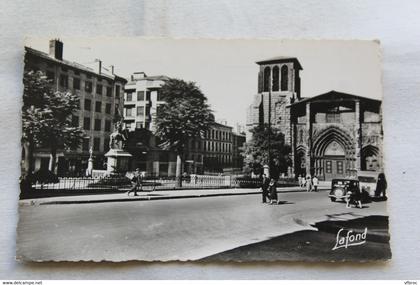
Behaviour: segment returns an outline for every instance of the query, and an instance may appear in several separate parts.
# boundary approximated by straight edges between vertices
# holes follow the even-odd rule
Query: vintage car
[[[370,200],[370,196],[368,192],[367,191],[360,188],[360,183],[358,179],[352,178],[341,178],[339,179],[333,179],[331,183],[331,190],[329,194],[329,196],[332,202],[339,200],[345,201],[349,197],[348,193],[349,189],[351,191],[361,191],[362,195],[361,194],[362,202],[367,202]]]
[[[332,202],[339,200],[345,201],[348,196],[347,192],[351,189],[358,189],[359,187],[359,181],[356,179],[351,179],[343,178],[341,179],[333,179],[331,183],[331,190],[329,194],[329,196]]]

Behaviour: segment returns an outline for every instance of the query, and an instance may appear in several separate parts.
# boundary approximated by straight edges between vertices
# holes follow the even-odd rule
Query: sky
[[[91,67],[95,59],[101,59],[104,67],[115,66],[115,73],[127,79],[134,72],[142,71],[149,75],[163,75],[195,82],[206,96],[217,120],[225,120],[234,127],[237,123],[245,125],[247,109],[257,93],[258,69],[257,61],[279,56],[297,57],[303,68],[301,72],[302,97],[312,97],[333,90],[376,99],[382,99],[382,86],[380,45],[374,41],[281,40],[254,40],[248,39],[234,40],[136,38],[60,38],[64,45],[62,58]],[[47,53],[49,48],[49,38],[29,38],[25,40],[25,45]]]

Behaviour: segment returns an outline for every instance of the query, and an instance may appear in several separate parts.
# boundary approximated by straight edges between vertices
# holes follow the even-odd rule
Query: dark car
[[[360,184],[358,179],[349,178],[344,178],[342,179],[333,179],[331,183],[331,190],[329,194],[329,196],[332,202],[334,202],[338,200],[346,201],[346,200],[349,196],[349,191],[353,192],[352,193],[361,191],[361,192],[362,196],[361,194],[362,202],[367,202],[369,199],[369,193],[363,189],[362,192],[360,188]]]

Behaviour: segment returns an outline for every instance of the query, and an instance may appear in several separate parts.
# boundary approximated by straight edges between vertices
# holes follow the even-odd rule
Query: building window
[[[126,116],[132,116],[132,109],[134,108],[127,108],[126,111]]]
[[[72,126],[75,127],[79,127],[79,117],[74,115],[72,117]]]
[[[101,110],[102,104],[100,101],[96,101],[95,104],[95,112],[99,112],[100,114]]]
[[[145,115],[148,116],[149,116],[150,112],[150,108],[151,107],[147,106],[145,111]]]
[[[152,92],[148,91],[146,93],[146,100],[149,101],[150,101],[151,97],[151,93]]]
[[[85,92],[91,93],[92,91],[92,82],[90,81],[86,81],[85,84]]]
[[[339,174],[343,174],[343,161],[337,161],[337,173]]]
[[[279,68],[280,67],[276,66],[273,68],[273,72],[272,89],[274,91],[279,91]]]
[[[332,173],[332,162],[331,160],[327,160],[326,163],[326,173]]]
[[[263,90],[264,92],[268,92],[269,90],[270,80],[271,72],[270,67],[265,67],[264,72],[264,81]]]
[[[125,124],[127,129],[131,129],[131,122],[126,122]]]
[[[84,110],[89,111],[91,110],[91,100],[89,99],[85,99],[84,104]]]
[[[90,130],[90,119],[91,118],[88,117],[84,118],[84,122],[83,127],[85,130]]]
[[[106,87],[106,96],[111,97],[112,95],[112,88],[110,87]]]
[[[326,122],[329,123],[340,123],[340,113],[330,112],[332,113],[327,113],[326,116]]]
[[[110,140],[109,138],[105,138],[104,141],[103,149],[105,153],[106,152],[110,149],[109,146]]]
[[[101,119],[95,119],[94,124],[94,130],[96,131],[100,131],[101,129]]]
[[[68,76],[64,74],[60,74],[60,76],[59,83],[61,87],[68,88]]]
[[[287,91],[288,89],[288,69],[287,65],[283,65],[281,69],[281,90],[283,91]]]
[[[138,106],[137,109],[137,116],[144,116],[144,106]]]
[[[144,101],[144,91],[138,91],[137,94],[137,101]]]
[[[116,85],[116,91],[115,89],[116,93],[115,94],[118,99],[120,96],[120,86],[118,85]]]
[[[80,79],[78,78],[73,78],[73,88],[76,90],[80,90]]]
[[[106,114],[111,114],[111,107],[112,107],[111,103],[106,103],[106,107],[105,110]]]
[[[55,73],[51,71],[47,71],[46,74],[48,80],[50,80],[54,81],[55,77]]]
[[[105,120],[105,131],[107,132],[111,131],[111,121],[109,120]]]
[[[82,150],[84,151],[88,151],[89,149],[89,142],[90,144],[89,138],[84,138],[82,144]]]
[[[156,95],[157,101],[163,101],[164,100],[162,95],[160,91],[156,91]]]
[[[103,86],[101,84],[97,84],[96,87],[96,94],[101,95],[102,95],[102,90]]]
[[[142,129],[143,127],[143,123],[141,122],[136,122],[136,128],[138,129]]]
[[[132,92],[128,93],[127,92],[126,99],[128,101],[132,101]]]
[[[95,151],[99,151],[100,149],[100,138],[96,138],[95,136],[93,143],[93,150]]]

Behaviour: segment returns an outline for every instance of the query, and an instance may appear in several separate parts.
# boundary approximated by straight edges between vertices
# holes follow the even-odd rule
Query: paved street
[[[18,230],[18,257],[37,260],[116,260],[196,260],[241,246],[266,240],[270,238],[301,230],[315,230],[309,225],[322,221],[334,219],[353,219],[373,215],[386,215],[385,203],[369,203],[362,209],[347,209],[343,203],[331,203],[327,196],[327,192],[297,192],[279,194],[282,205],[262,205],[260,195],[225,196],[188,199],[96,203],[92,204],[48,205],[20,205],[20,222]]]

